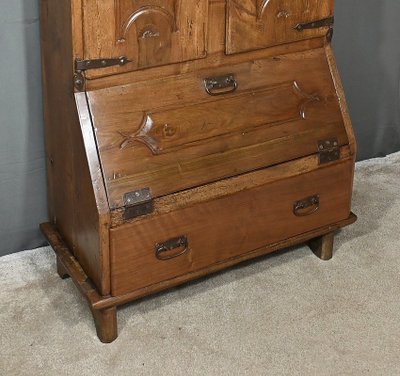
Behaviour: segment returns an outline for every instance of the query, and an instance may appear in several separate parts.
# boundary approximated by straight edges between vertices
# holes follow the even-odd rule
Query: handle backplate
[[[174,238],[162,243],[157,243],[155,246],[155,255],[157,259],[164,261],[172,259],[183,255],[189,251],[189,246],[187,236],[183,236],[178,237]],[[171,251],[177,250],[175,253]]]
[[[222,95],[226,94],[231,93],[237,90],[238,84],[233,74],[227,74],[227,75],[216,77],[208,78],[204,79],[205,89],[208,95],[215,96]]]
[[[301,217],[310,215],[314,213],[319,209],[320,205],[319,195],[314,195],[301,200],[297,201],[293,204],[293,212],[295,216]]]

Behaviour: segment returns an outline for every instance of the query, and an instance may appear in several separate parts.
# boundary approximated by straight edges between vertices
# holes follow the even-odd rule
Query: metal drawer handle
[[[157,259],[164,261],[172,259],[183,255],[189,251],[189,248],[187,236],[179,236],[181,237],[174,238],[162,243],[157,243],[155,246],[155,255]],[[171,254],[170,251],[175,249],[184,249],[179,252]]]
[[[222,95],[234,92],[238,88],[238,84],[233,74],[228,74],[228,75],[217,77],[208,78],[204,79],[205,89],[208,95],[215,96]]]
[[[310,215],[314,213],[318,210],[320,206],[319,195],[313,195],[315,196],[308,197],[302,200],[298,201],[295,202],[293,208],[293,212],[295,216],[301,217]]]

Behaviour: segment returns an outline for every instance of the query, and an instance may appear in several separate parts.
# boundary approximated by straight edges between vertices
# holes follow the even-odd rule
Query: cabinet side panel
[[[48,0],[41,0],[41,34],[44,104],[46,151],[47,157],[49,213],[50,219],[57,227],[64,240],[73,252],[88,276],[92,279],[101,294],[106,295],[110,293],[110,278],[108,268],[108,212],[98,209],[90,174],[76,108],[72,81],[73,71],[71,0],[65,0],[54,1]]]

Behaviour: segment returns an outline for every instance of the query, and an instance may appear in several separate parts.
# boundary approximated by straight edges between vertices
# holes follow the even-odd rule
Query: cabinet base
[[[296,244],[307,243],[317,257],[323,260],[332,259],[334,234],[338,229],[354,223],[358,218],[352,212],[347,219],[328,226],[322,227],[277,243],[269,245],[241,256],[236,257],[210,266],[201,270],[146,287],[121,296],[101,296],[81,267],[62,239],[54,224],[50,223],[41,224],[41,229],[57,256],[57,271],[61,278],[71,277],[73,281],[88,302],[94,318],[98,337],[102,343],[109,343],[117,339],[117,306],[121,305],[153,293],[164,290],[169,288],[226,268],[247,260],[261,256]]]

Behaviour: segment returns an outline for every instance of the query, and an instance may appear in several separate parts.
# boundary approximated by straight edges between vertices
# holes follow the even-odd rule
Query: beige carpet
[[[334,259],[328,262],[320,261],[304,246],[248,263],[211,277],[129,305],[119,309],[120,336],[112,345],[103,345],[97,339],[89,310],[71,281],[59,279],[55,271],[55,256],[49,248],[24,252],[0,258],[0,375],[80,375],[280,375],[400,375],[400,152],[386,158],[361,163],[357,167],[353,210],[359,215],[359,222],[338,234]]]

